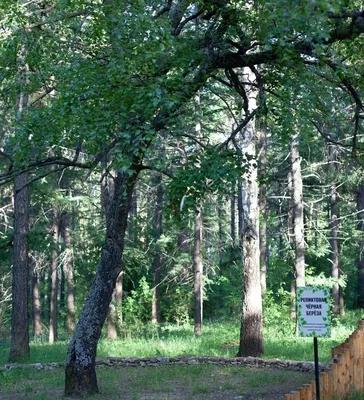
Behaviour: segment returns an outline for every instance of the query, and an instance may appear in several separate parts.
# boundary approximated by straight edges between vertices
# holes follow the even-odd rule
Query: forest
[[[264,355],[263,314],[269,307],[296,320],[296,287],[321,284],[331,289],[333,319],[343,317],[346,311],[364,308],[364,128],[364,6],[361,0],[258,1],[188,0],[1,0],[0,11],[0,342],[8,346],[9,362],[24,362],[30,358],[30,342],[53,342],[70,338],[65,366],[65,395],[99,392],[94,361],[100,337],[114,340],[142,330],[150,324],[190,324],[195,337],[203,336],[205,321],[232,320],[240,329],[238,356],[260,356]]]

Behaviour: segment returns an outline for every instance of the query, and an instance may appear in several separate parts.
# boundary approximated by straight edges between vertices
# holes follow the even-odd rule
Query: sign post
[[[297,287],[297,306],[298,332],[300,337],[313,337],[314,343],[315,374],[316,390],[316,400],[320,400],[319,364],[318,361],[318,341],[317,337],[329,337],[331,329],[330,323],[331,319],[330,312],[330,292],[328,288],[322,286],[310,287]]]

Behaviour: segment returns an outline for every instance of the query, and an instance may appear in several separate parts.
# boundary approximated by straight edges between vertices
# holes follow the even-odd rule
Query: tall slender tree
[[[260,273],[259,240],[259,211],[256,150],[257,137],[257,133],[254,119],[252,118],[241,133],[240,145],[241,151],[247,158],[248,162],[246,166],[247,170],[243,177],[242,186],[243,227],[241,233],[243,268],[243,301],[238,356],[261,356],[263,352],[263,346],[262,303]],[[244,69],[244,81],[248,86],[246,97],[247,101],[245,108],[246,118],[257,109],[257,91],[254,87],[256,80],[255,74],[249,69]]]
[[[295,136],[292,141],[291,146],[291,169],[292,173],[291,175],[292,179],[293,215],[294,233],[295,259],[296,286],[301,287],[305,286],[305,250],[304,227],[304,221],[303,188],[301,168],[301,160],[299,150],[299,137]]]

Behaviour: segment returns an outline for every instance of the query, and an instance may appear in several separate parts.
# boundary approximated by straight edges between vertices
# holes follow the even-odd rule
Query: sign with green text
[[[330,311],[330,291],[328,288],[321,286],[309,286],[305,287],[297,287],[297,307],[298,329],[299,335],[304,337],[309,336],[330,336],[330,322],[331,318]]]

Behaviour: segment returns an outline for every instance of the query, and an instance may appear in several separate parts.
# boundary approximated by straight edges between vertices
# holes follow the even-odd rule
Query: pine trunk
[[[201,256],[202,238],[202,231],[203,227],[202,222],[202,214],[201,205],[196,208],[195,224],[194,247],[193,255],[194,275],[194,333],[196,336],[200,336],[202,332],[203,306],[203,265]]]
[[[243,178],[241,195],[242,197],[242,213],[243,221],[241,235],[243,267],[243,278],[242,311],[239,348],[238,352],[238,356],[251,356],[258,357],[262,355],[263,351],[262,308],[262,297],[261,292],[260,269],[259,240],[259,210],[258,189],[256,155],[256,132],[255,123],[252,119],[248,124],[242,133],[241,148],[242,153],[250,157],[251,160],[247,166],[248,169]],[[256,90],[251,88],[249,95],[249,108],[250,112],[256,108]],[[245,72],[248,83],[255,82],[255,76],[250,70],[246,69]]]
[[[66,292],[67,314],[67,329],[68,333],[73,333],[75,326],[75,309],[74,286],[74,276],[72,256],[72,252],[70,230],[70,219],[68,211],[64,211],[62,214],[62,232],[63,240],[65,248],[65,255],[63,267],[64,276],[65,278],[67,291]]]
[[[98,387],[95,368],[95,361],[97,344],[108,312],[109,306],[117,279],[122,270],[123,262],[124,239],[127,226],[128,213],[131,206],[133,188],[137,177],[137,171],[132,175],[119,171],[115,178],[115,189],[109,203],[107,214],[105,243],[103,247],[95,278],[91,286],[88,296],[69,346],[67,356],[65,368],[65,396],[80,396],[98,392]]]
[[[33,310],[33,327],[34,341],[38,341],[41,337],[42,336],[41,313],[41,308],[39,292],[39,288],[38,273],[36,267],[36,263],[34,262],[32,274],[32,288]]]
[[[230,225],[231,245],[231,261],[233,261],[235,257],[236,236],[236,201],[235,188],[235,184],[233,184],[232,187],[232,192],[230,198]]]
[[[28,173],[23,173],[14,178],[14,228],[13,251],[12,286],[12,307],[11,336],[9,362],[17,362],[29,360],[30,355],[29,341],[28,312],[28,278],[29,274],[28,251],[29,213],[28,177]]]
[[[293,194],[292,171],[292,167],[288,174],[287,181],[287,190],[289,195],[287,215],[287,232],[289,248],[289,253],[292,253],[293,249],[295,253],[294,226],[294,217]],[[289,255],[290,266],[292,267],[292,271],[290,273],[290,301],[291,299],[290,315],[291,319],[296,319],[296,291],[295,268],[294,263],[295,257],[293,258]],[[283,245],[281,251],[285,251]]]
[[[259,150],[260,156],[259,171],[260,175],[263,179],[259,187],[259,208],[261,217],[259,227],[260,260],[260,271],[261,289],[263,294],[265,293],[267,284],[266,285],[267,275],[268,256],[267,239],[267,185],[264,181],[267,170],[267,128],[264,124],[258,131],[259,139]]]
[[[158,242],[162,234],[162,216],[163,193],[162,178],[161,174],[157,174],[154,185],[156,187],[155,204],[155,213],[154,217],[155,223],[155,231],[154,235],[155,249],[153,264],[153,276],[152,299],[152,323],[161,323],[160,298],[160,289],[161,267],[161,250],[160,246]],[[161,157],[162,150],[160,154]]]
[[[54,208],[53,213],[53,245],[51,265],[51,285],[50,308],[49,333],[49,343],[53,343],[58,340],[58,282],[59,284],[58,275],[58,246],[59,224],[57,212]]]
[[[337,187],[335,182],[333,182],[330,187],[330,242],[331,252],[330,256],[331,264],[331,277],[337,281],[339,277],[339,240],[338,238],[339,224],[338,220],[339,216],[339,211]],[[334,315],[340,315],[340,295],[339,284],[335,283],[332,289],[333,311],[332,309]],[[335,164],[336,159],[335,154],[335,150],[333,146],[329,144],[329,157],[331,177],[332,180],[335,180],[336,171],[337,171]]]

